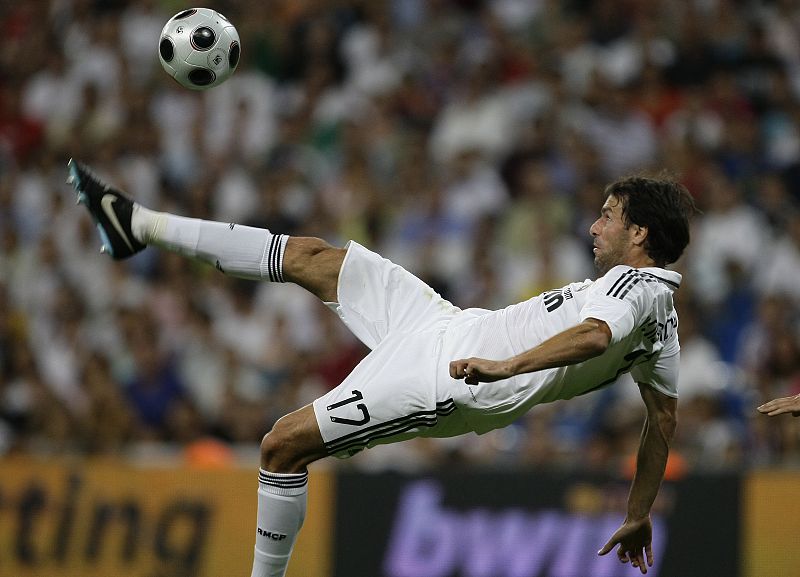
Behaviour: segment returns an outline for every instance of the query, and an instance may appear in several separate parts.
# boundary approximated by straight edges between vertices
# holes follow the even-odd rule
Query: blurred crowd
[[[172,254],[150,249],[121,264],[99,254],[100,238],[64,181],[67,158],[80,158],[147,207],[195,217],[254,225],[289,234],[318,236],[337,244],[356,239],[410,269],[458,306],[500,307],[593,275],[589,226],[599,212],[604,185],[626,174],[666,170],[687,185],[703,212],[693,221],[692,244],[675,268],[685,275],[677,300],[682,350],[680,420],[669,475],[800,463],[800,419],[758,416],[754,407],[767,399],[800,393],[800,5],[793,0],[278,0],[208,0],[238,27],[243,59],[231,80],[202,94],[180,87],[163,72],[156,57],[160,29],[184,5],[168,0],[28,0],[0,5],[0,398],[0,454],[37,453],[123,454],[149,444],[253,446],[278,418],[338,384],[366,352],[328,309],[297,287],[237,280]],[[627,380],[589,396],[539,407],[511,427],[479,437],[406,443],[367,452],[352,461],[365,467],[424,467],[456,463],[626,471],[638,442],[644,412],[635,384]]]

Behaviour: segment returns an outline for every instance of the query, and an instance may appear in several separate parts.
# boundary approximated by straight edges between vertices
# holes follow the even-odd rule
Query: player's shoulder
[[[679,273],[656,267],[635,268],[627,265],[617,265],[612,268],[602,277],[596,281],[601,291],[607,296],[622,299],[629,299],[644,293],[656,293],[664,291],[675,291],[680,285],[681,277]]]
[[[660,283],[673,290],[679,288],[683,276],[678,272],[656,267],[649,267],[637,268],[627,265],[621,264],[613,267],[604,275],[595,282],[603,280],[611,280],[615,281],[621,278],[631,278],[638,279],[648,284]]]
[[[625,275],[629,275],[635,273],[638,269],[635,268],[628,265],[621,264],[615,266],[608,270],[602,278],[604,279],[613,278],[615,279]]]
[[[624,284],[627,284],[638,277],[638,270],[628,265],[616,265],[599,278],[595,280],[595,285],[602,288],[610,295],[612,288],[616,290]]]
[[[682,275],[678,272],[656,267],[644,267],[646,268],[637,269],[642,276],[650,283],[655,283],[669,290],[674,291],[680,287],[682,279]]]

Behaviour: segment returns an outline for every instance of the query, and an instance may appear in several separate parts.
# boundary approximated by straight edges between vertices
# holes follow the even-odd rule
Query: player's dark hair
[[[656,264],[660,266],[674,262],[681,256],[690,239],[689,220],[697,211],[693,198],[685,186],[667,177],[654,178],[641,176],[628,176],[606,186],[605,197],[613,195],[622,202],[623,216],[626,226],[633,224],[648,228],[648,232],[644,248]]]

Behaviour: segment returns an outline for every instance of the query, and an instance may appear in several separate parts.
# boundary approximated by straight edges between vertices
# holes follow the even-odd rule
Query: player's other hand
[[[451,361],[449,367],[450,376],[455,379],[464,379],[467,384],[477,384],[481,382],[492,382],[514,376],[507,361],[495,361],[473,357],[471,358]]]
[[[651,547],[652,533],[651,521],[649,515],[645,518],[634,520],[626,519],[621,527],[616,531],[605,545],[598,551],[598,555],[605,555],[618,545],[617,554],[620,562],[625,563],[630,562],[632,566],[639,569],[642,574],[647,574],[647,567],[653,567],[653,556]]]
[[[757,410],[763,414],[767,414],[769,416],[774,416],[789,412],[791,412],[794,417],[800,416],[800,394],[794,396],[775,399],[768,402],[758,407]]]

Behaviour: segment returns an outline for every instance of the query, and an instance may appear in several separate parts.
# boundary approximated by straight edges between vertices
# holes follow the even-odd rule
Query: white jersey
[[[599,280],[574,283],[498,311],[458,308],[445,300],[416,276],[357,243],[350,243],[338,277],[338,302],[328,304],[359,339],[372,350],[339,385],[312,403],[327,453],[344,458],[364,448],[419,436],[450,437],[473,431],[481,433],[507,425],[538,403],[573,397],[612,383],[629,370],[637,381],[645,383],[670,396],[677,396],[678,343],[671,291],[679,286],[681,275],[661,269],[617,266]],[[449,362],[473,356],[501,360],[525,351],[588,318],[602,319],[612,332],[611,346],[601,355],[579,364],[521,375],[491,383],[471,385],[449,376]]]
[[[453,319],[444,335],[437,377],[437,385],[446,388],[475,430],[480,433],[512,422],[536,404],[574,397],[614,383],[624,373],[631,372],[636,382],[645,383],[668,396],[676,397],[680,348],[677,333],[678,320],[673,305],[672,292],[680,285],[681,274],[656,267],[638,269],[619,265],[598,280],[573,283],[500,310],[466,309]],[[506,359],[530,349],[556,334],[574,326],[589,318],[605,321],[611,330],[611,343],[602,355],[577,364],[524,374],[492,383],[468,385],[463,381],[453,381],[449,375],[449,361],[471,357]]]

